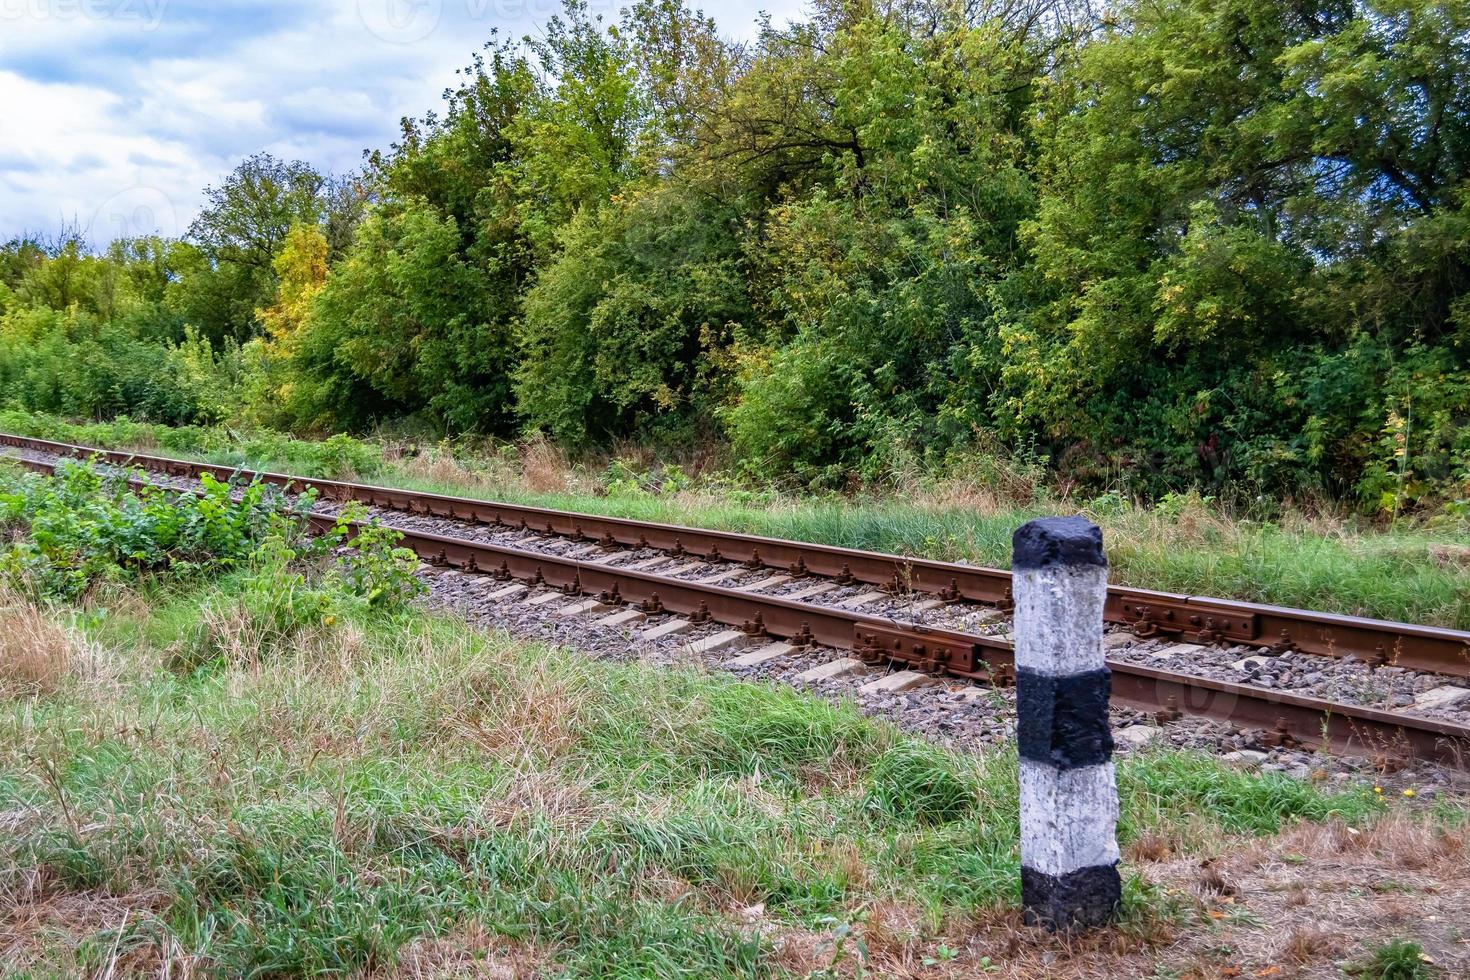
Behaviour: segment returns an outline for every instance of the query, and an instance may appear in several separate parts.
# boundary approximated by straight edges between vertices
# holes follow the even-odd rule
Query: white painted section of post
[[[1102,644],[1103,615],[1107,588],[1107,567],[1081,566],[1013,570],[1014,630],[1015,663],[1018,668],[1027,668],[1047,676],[1066,676],[1100,669],[1107,666]]]
[[[1022,760],[1020,775],[1022,830],[1022,865],[1056,878],[1087,867],[1116,864],[1121,856],[1115,839],[1118,808],[1113,762],[1063,772],[1051,766]]]

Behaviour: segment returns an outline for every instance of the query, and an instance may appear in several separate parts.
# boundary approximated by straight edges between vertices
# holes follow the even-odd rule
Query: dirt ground
[[[1300,826],[1274,838],[1222,842],[1215,855],[1176,857],[1159,842],[1138,841],[1125,853],[1124,872],[1140,874],[1159,894],[1164,912],[1120,928],[1067,939],[1023,927],[1014,913],[976,919],[946,947],[954,956],[935,963],[932,949],[922,956],[880,912],[865,929],[870,955],[866,975],[905,977],[995,977],[1058,980],[1097,978],[1176,978],[1186,980],[1244,977],[1340,978],[1386,941],[1410,940],[1421,944],[1431,976],[1470,979],[1470,831],[1431,828],[1405,814],[1391,817],[1362,832],[1337,824]],[[831,950],[821,942],[788,965],[809,969]]]

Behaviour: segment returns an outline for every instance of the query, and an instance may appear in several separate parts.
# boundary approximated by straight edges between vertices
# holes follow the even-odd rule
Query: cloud
[[[96,245],[126,234],[181,234],[197,211],[206,185],[219,182],[243,157],[262,150],[308,161],[320,170],[341,173],[359,166],[363,149],[385,146],[397,136],[399,119],[436,108],[441,93],[495,29],[509,37],[533,32],[560,9],[560,0],[0,0],[0,173],[0,241],[27,231],[53,233],[63,224],[79,224]],[[706,8],[731,35],[749,37],[757,8],[740,0]],[[616,0],[588,0],[592,12],[616,19]]]

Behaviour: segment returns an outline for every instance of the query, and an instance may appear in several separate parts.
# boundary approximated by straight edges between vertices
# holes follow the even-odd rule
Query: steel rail
[[[966,599],[1010,608],[1010,572],[1003,570],[730,532],[708,530],[347,482],[303,477],[54,442],[0,433],[0,444],[78,458],[99,457],[111,463],[191,477],[206,472],[223,481],[234,474],[279,485],[315,489],[322,497],[489,525],[519,526],[612,546],[647,547],[716,560],[743,561],[750,565],[880,586],[899,592],[925,592],[951,600]],[[1235,643],[1254,645],[1279,653],[1295,650],[1318,655],[1354,658],[1374,666],[1390,665],[1420,671],[1470,678],[1470,632],[1254,603],[1111,585],[1105,609],[1105,621],[1129,627],[1139,637],[1164,635],[1206,644]]]
[[[682,614],[694,620],[736,626],[752,637],[780,637],[799,645],[815,643],[851,650],[872,666],[898,661],[935,673],[1004,685],[1014,676],[1013,646],[1005,639],[942,630],[829,606],[820,606],[576,559],[397,527],[406,545],[430,564],[561,589],[570,597],[595,596],[608,604],[634,604],[648,611]],[[1114,702],[1156,712],[1162,722],[1188,714],[1264,731],[1267,744],[1333,747],[1334,751],[1428,759],[1463,768],[1470,748],[1470,726],[1161,670],[1110,659]],[[318,532],[336,525],[337,517],[314,513],[307,518]],[[51,463],[21,459],[21,464],[44,473],[55,472]],[[365,525],[348,522],[349,535]]]
[[[712,585],[686,581],[505,546],[401,529],[406,545],[433,564],[471,571],[490,571],[497,577],[560,587],[571,597],[592,595],[610,603],[630,603],[741,628],[753,637],[768,636],[849,649],[872,666],[897,661],[917,669],[1005,685],[1014,675],[1013,645],[1001,638],[959,633],[828,606],[819,606]],[[1463,765],[1470,747],[1470,726],[1394,713],[1295,694],[1169,672],[1111,659],[1114,702],[1159,713],[1163,721],[1187,714],[1263,730],[1268,744],[1330,746],[1340,752],[1425,758],[1456,766]],[[313,519],[328,526],[334,519],[320,515]]]

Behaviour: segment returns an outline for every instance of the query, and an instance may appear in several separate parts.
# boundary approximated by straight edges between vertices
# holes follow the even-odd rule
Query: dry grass
[[[1289,964],[1300,967],[1313,962],[1335,958],[1343,953],[1347,946],[1347,936],[1316,924],[1308,923],[1295,927],[1287,936],[1282,948],[1281,956]]]
[[[1392,939],[1409,938],[1421,944],[1449,977],[1470,976],[1470,936],[1465,935],[1465,909],[1470,903],[1470,831],[1437,826],[1405,814],[1394,814],[1358,831],[1339,822],[1299,825],[1273,838],[1223,843],[1203,876],[1199,863],[1180,860],[1155,866],[1147,876],[1170,888],[1200,893],[1213,929],[1182,934],[1171,959],[1196,964],[1192,976],[1338,977],[1342,963],[1363,958],[1368,951]],[[1231,893],[1219,894],[1210,882],[1229,879]],[[1229,951],[1211,961],[1211,948]]]
[[[1410,936],[1425,946],[1448,977],[1470,976],[1463,911],[1470,899],[1469,834],[1395,814],[1359,832],[1338,823],[1298,826],[1275,838],[1221,843],[1221,857],[1168,859],[1168,849],[1150,841],[1133,850],[1128,862],[1177,898],[1183,919],[1149,918],[1118,930],[1067,937],[1025,927],[1014,910],[989,910],[931,932],[918,910],[885,900],[874,904],[855,929],[867,955],[839,947],[832,933],[788,929],[771,931],[781,965],[799,976],[823,970],[838,976],[953,978],[982,976],[1026,980],[1081,980],[1167,976],[1201,980],[1229,977],[1325,978],[1342,976],[1340,966],[1391,938]]]
[[[470,696],[452,717],[456,736],[469,739],[495,757],[518,763],[534,759],[555,759],[577,742],[576,692],[568,688],[564,681],[544,669],[536,669],[515,677],[497,666],[470,678],[467,685]]]
[[[1460,545],[1440,544],[1430,545],[1429,552],[1430,556],[1440,567],[1460,569],[1470,568],[1470,547]]]
[[[1363,830],[1357,830],[1338,822],[1302,825],[1279,838],[1258,842],[1246,849],[1243,860],[1264,867],[1289,848],[1294,863],[1308,862],[1319,866],[1338,863],[1364,863],[1390,870],[1418,872],[1423,874],[1470,878],[1470,864],[1466,861],[1470,847],[1470,831],[1434,826],[1399,815],[1384,819]]]
[[[50,618],[39,607],[12,592],[0,590],[0,697],[33,697],[52,693],[59,689],[71,673],[73,638],[67,629]]]
[[[487,799],[484,804],[484,818],[487,825],[500,829],[524,828],[532,819],[545,821],[568,835],[582,832],[596,821],[609,815],[613,809],[594,797],[587,786],[580,784],[563,773],[551,774],[527,769],[510,781],[503,795]]]
[[[422,939],[411,944],[403,951],[399,962],[391,972],[376,971],[363,975],[362,980],[386,980],[390,977],[405,980],[515,980],[544,975],[542,967],[545,954],[526,944],[513,942],[489,932],[482,924],[471,923],[445,936]]]
[[[561,449],[544,439],[535,439],[522,444],[519,449],[522,484],[533,493],[554,493],[573,492],[574,488],[572,466],[566,455]]]
[[[1173,854],[1173,846],[1162,836],[1152,832],[1145,832],[1127,845],[1123,857],[1131,863],[1151,863],[1163,861]]]
[[[0,896],[0,963],[4,963],[8,976],[34,969],[63,970],[62,975],[115,978],[154,977],[188,978],[197,975],[198,959],[186,953],[156,919],[166,902],[162,894],[142,891],[118,896],[99,891],[75,892],[52,888],[44,871],[31,875],[22,889]],[[57,950],[74,949],[84,942],[103,943],[100,968],[88,969],[77,963],[58,962]]]
[[[215,660],[253,675],[287,664],[320,680],[338,679],[360,668],[365,646],[362,633],[350,624],[293,613],[282,613],[282,609],[237,598],[204,604],[192,629],[175,641],[167,652],[167,663],[175,671],[188,672],[203,663]]]
[[[871,977],[957,980],[981,976],[1025,980],[1095,980],[1099,978],[1134,978],[1155,975],[1156,950],[1171,943],[1176,930],[1161,921],[1140,922],[1130,928],[1062,936],[1024,925],[1018,909],[992,909],[947,922],[935,933],[920,910],[889,900],[879,900],[869,907],[847,942],[840,942],[835,933],[796,929],[764,930],[776,950],[776,963],[795,976]]]
[[[1143,898],[1121,930],[1062,940],[1024,926],[962,858],[1000,854],[955,826],[930,829],[875,814],[862,800],[893,735],[869,732],[820,702],[794,702],[760,688],[630,670],[487,639],[450,620],[367,620],[325,632],[291,631],[268,657],[242,649],[257,626],[229,607],[242,597],[220,593],[146,612],[146,648],[200,627],[229,655],[188,685],[156,673],[156,654],[143,650],[121,697],[76,694],[85,708],[38,727],[16,719],[7,749],[31,790],[0,810],[0,838],[26,842],[0,877],[11,903],[0,908],[0,970],[78,965],[73,974],[188,976],[222,964],[244,973],[262,944],[309,965],[338,962],[343,935],[374,950],[349,961],[364,976],[498,977],[617,974],[611,967],[654,947],[672,963],[719,962],[700,942],[758,932],[781,950],[759,964],[847,976],[1064,978],[1139,977],[1187,963],[1197,977],[1211,976],[1215,922],[1203,914],[1225,888],[1197,897],[1192,886],[1222,837],[1194,816],[1142,816],[1127,871],[1178,878],[1175,899]],[[1273,961],[1314,969],[1336,953],[1337,922],[1306,932],[1322,889],[1309,882],[1297,907],[1260,886],[1262,870],[1281,858],[1231,843],[1217,866],[1243,908],[1271,895],[1291,924],[1271,933]],[[168,933],[177,908],[246,916],[287,929],[253,894],[280,878],[312,896],[312,919],[265,939]],[[1464,861],[1462,838],[1429,839],[1385,827],[1372,837],[1401,864],[1418,855],[1429,871]],[[180,883],[239,866],[259,876],[246,892],[202,899]],[[981,797],[1004,807],[1014,779],[1004,760],[976,762]],[[1315,845],[1357,856],[1358,838],[1331,830]],[[948,875],[950,889],[974,889],[974,898],[939,901],[929,881]],[[389,947],[377,949],[383,922],[412,926]],[[86,869],[59,886],[45,877],[70,862]],[[484,902],[483,929],[455,916]],[[811,883],[842,882],[843,896],[828,898]],[[133,779],[139,765],[155,766],[164,778]],[[854,941],[839,943],[837,922],[850,922]],[[525,922],[508,937],[490,934],[499,924]],[[759,770],[731,763],[758,752]],[[1391,896],[1372,895],[1386,921]],[[178,942],[213,962],[189,961]],[[160,907],[153,888],[173,889]],[[55,745],[63,727],[71,749]]]

